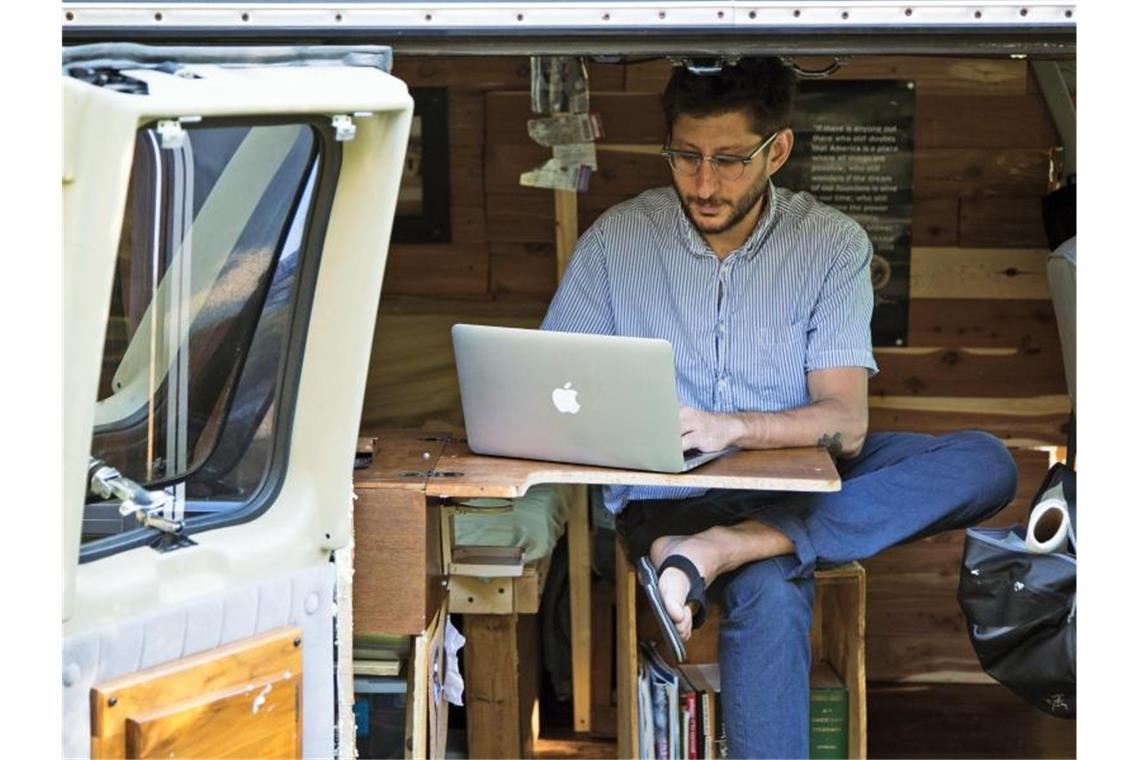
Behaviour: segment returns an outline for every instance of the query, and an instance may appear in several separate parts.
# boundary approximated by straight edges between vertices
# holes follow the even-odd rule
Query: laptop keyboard
[[[704,452],[698,448],[692,448],[684,451],[683,456],[684,460],[688,461],[704,454]]]

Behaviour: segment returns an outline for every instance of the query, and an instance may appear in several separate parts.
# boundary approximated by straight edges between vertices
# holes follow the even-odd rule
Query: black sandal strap
[[[666,611],[659,591],[657,573],[648,555],[640,557],[635,564],[637,580],[645,593],[663,636],[670,646],[677,663],[683,663],[687,659],[684,644],[673,622]]]
[[[693,629],[699,628],[706,619],[706,585],[694,563],[684,555],[674,554],[667,557],[658,569],[658,575],[670,568],[680,569],[688,578],[690,582],[690,588],[686,600],[686,604],[692,604],[695,608],[693,615]]]

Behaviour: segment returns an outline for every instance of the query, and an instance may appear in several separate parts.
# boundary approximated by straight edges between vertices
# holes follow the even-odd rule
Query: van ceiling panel
[[[862,53],[1075,56],[1076,8],[1075,2],[986,0],[959,2],[952,0],[845,0],[686,2],[662,1],[577,2],[570,0],[475,2],[471,0],[398,0],[387,2],[206,2],[195,0],[159,2],[63,2],[63,31],[65,43],[105,40],[162,42],[195,40],[201,42],[378,42],[391,45],[397,54],[556,54],[579,55],[857,54]]]

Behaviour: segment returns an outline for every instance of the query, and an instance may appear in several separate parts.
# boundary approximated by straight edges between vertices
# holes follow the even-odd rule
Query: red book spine
[[[688,728],[689,732],[688,751],[688,760],[697,760],[698,756],[697,745],[697,726],[699,718],[699,714],[697,711],[697,701],[695,692],[685,692],[685,699],[687,708],[691,717]]]

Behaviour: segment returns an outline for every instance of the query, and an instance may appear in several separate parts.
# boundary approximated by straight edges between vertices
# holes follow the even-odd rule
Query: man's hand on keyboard
[[[716,451],[732,446],[745,432],[744,421],[732,414],[722,414],[702,411],[694,408],[682,405],[680,411],[682,450],[697,448],[704,452]]]

